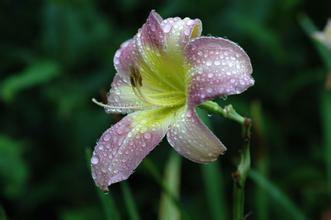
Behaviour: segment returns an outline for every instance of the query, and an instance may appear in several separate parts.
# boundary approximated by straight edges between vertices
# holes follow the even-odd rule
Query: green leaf
[[[0,161],[0,183],[4,185],[3,193],[9,198],[13,199],[19,195],[23,191],[26,184],[27,179],[28,175],[28,167],[23,159],[24,147],[24,143],[18,141],[6,136],[2,135],[0,137],[0,156],[1,154]]]
[[[101,190],[96,187],[95,187],[103,209],[104,211],[105,216],[107,220],[121,220],[121,218],[117,208],[113,199],[109,194],[109,193],[102,192]],[[87,148],[86,151],[86,159],[88,167],[90,168],[90,159],[92,154],[90,149]]]
[[[164,182],[161,174],[154,162],[151,159],[147,158],[143,160],[143,165],[146,170],[159,185],[166,194],[167,192],[169,199],[170,197],[174,204],[176,204],[179,209],[181,205],[176,197],[171,191],[168,187]]]
[[[323,95],[322,96],[322,104],[321,108],[323,127],[324,132],[325,158],[327,174],[327,181],[329,193],[331,194],[331,134],[331,106],[331,91],[325,91]]]
[[[260,187],[273,198],[275,202],[279,203],[282,207],[285,213],[285,211],[288,213],[289,219],[298,220],[305,220],[306,218],[305,216],[299,208],[287,197],[285,193],[281,191],[278,187],[259,173],[253,170],[250,170],[249,174],[249,178],[256,184]]]
[[[266,138],[267,134],[266,123],[262,109],[261,103],[257,101],[254,101],[251,106],[251,112],[253,124],[254,132],[258,140],[259,140],[254,147],[256,156],[255,155],[255,160],[256,168],[259,173],[265,177],[269,176],[269,161],[268,146],[266,143]],[[263,189],[257,185],[254,191],[254,203],[256,212],[256,216],[258,220],[267,220],[268,218],[270,207],[269,203],[268,198]]]
[[[12,101],[19,92],[26,89],[42,84],[47,83],[55,77],[60,73],[60,69],[58,65],[52,61],[47,60],[43,61],[39,61],[29,66],[21,72],[12,75],[5,79],[0,85],[0,96],[6,101]]]
[[[0,220],[7,220],[6,214],[5,211],[1,205],[0,207]]]
[[[102,216],[96,207],[87,207],[89,206],[81,207],[80,205],[80,208],[73,208],[68,210],[62,211],[60,219],[63,220],[86,220],[97,219],[101,219]]]
[[[201,166],[201,167],[203,175],[203,181],[204,181],[207,200],[208,206],[210,210],[211,215],[214,220],[224,219],[228,219],[227,207],[225,201],[223,177],[222,177],[220,168],[219,167],[217,162],[216,162],[204,165]]]
[[[180,176],[181,158],[177,153],[173,152],[171,152],[171,154],[166,166],[165,171],[164,179],[163,181],[165,185],[167,188],[176,199],[179,199],[180,187]],[[160,206],[159,216],[159,220],[179,220],[180,218],[180,211],[176,205],[166,192],[163,192],[161,197]]]
[[[122,191],[126,206],[128,211],[129,217],[130,220],[138,220],[140,219],[137,207],[133,198],[131,191],[127,182],[125,181],[121,183],[121,187]]]
[[[72,65],[85,59],[89,59],[94,55],[100,55],[104,49],[104,45],[111,43],[110,32],[111,23],[103,16],[98,13],[96,4],[92,1],[79,1],[79,3],[68,1],[46,1],[43,10],[42,30],[43,30],[42,42],[45,50],[51,57],[59,61],[65,65]]]
[[[331,194],[331,138],[330,134],[331,130],[331,119],[330,115],[331,109],[331,92],[326,90],[322,92],[321,103],[321,107],[322,123],[324,128],[325,148],[325,158],[327,177],[328,185],[328,189]],[[328,71],[331,71],[331,51],[319,42],[315,40],[314,44],[320,55]],[[306,32],[310,36],[318,30],[310,19],[307,16],[303,15],[300,18],[300,22],[303,28]]]
[[[225,201],[224,187],[223,176],[217,162],[207,164],[201,166],[205,188],[208,207],[210,211],[213,220],[224,219],[228,219],[228,211],[227,213],[228,208]],[[197,111],[199,116],[207,126],[211,127],[211,121],[206,111],[205,111],[198,107]]]

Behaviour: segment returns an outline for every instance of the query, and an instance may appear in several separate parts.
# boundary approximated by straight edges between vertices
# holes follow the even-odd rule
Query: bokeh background
[[[308,35],[314,28],[322,29],[331,15],[331,1],[277,0],[202,0],[192,1],[159,0],[155,1],[123,0],[101,1],[83,0],[72,1],[58,0],[31,1],[17,0],[0,0],[0,219],[51,219],[72,220],[103,219],[179,219],[179,215],[184,219],[231,219],[232,199],[232,173],[236,151],[242,142],[240,126],[219,116],[200,111],[201,116],[228,148],[227,153],[216,162],[209,165],[199,165],[178,157],[165,140],[156,148],[125,183],[112,185],[109,195],[97,190],[90,175],[89,155],[101,133],[120,119],[122,115],[110,115],[91,102],[91,97],[104,100],[114,75],[113,56],[120,44],[133,36],[145,21],[151,9],[155,9],[164,17],[183,17],[200,18],[203,23],[203,34],[228,38],[240,44],[248,53],[252,61],[256,85],[243,94],[217,100],[220,105],[233,104],[242,115],[252,117],[254,124],[252,144],[252,172],[247,179],[245,212],[249,219],[331,219],[331,102],[330,87],[326,87],[328,52]]]

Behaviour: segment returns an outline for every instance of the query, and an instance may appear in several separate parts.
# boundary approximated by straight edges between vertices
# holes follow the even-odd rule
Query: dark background
[[[222,105],[232,103],[242,115],[253,117],[254,129],[252,144],[252,165],[255,171],[266,177],[267,183],[248,178],[246,193],[246,211],[249,215],[248,219],[299,219],[303,215],[310,219],[331,219],[331,194],[328,190],[327,165],[331,163],[326,157],[331,150],[329,137],[331,133],[331,96],[327,96],[325,85],[327,70],[311,38],[304,29],[308,17],[315,23],[318,29],[322,30],[331,14],[331,1],[277,0],[246,0],[149,1],[127,0],[102,1],[82,0],[76,1],[54,0],[36,1],[0,0],[0,219],[61,219],[65,220],[106,219],[102,199],[113,201],[112,208],[123,219],[130,219],[122,192],[121,184],[115,184],[108,195],[99,194],[90,175],[89,161],[86,156],[88,149],[92,150],[96,141],[104,130],[120,119],[121,115],[109,115],[90,101],[94,97],[103,100],[114,76],[113,57],[120,44],[133,36],[145,21],[151,9],[155,9],[163,17],[182,17],[201,18],[203,25],[203,35],[226,37],[240,44],[250,56],[253,65],[256,84],[246,92],[238,96],[217,100]],[[202,111],[201,115],[229,150],[214,164],[212,169],[182,159],[180,209],[188,214],[188,219],[231,219],[232,187],[231,174],[235,152],[240,143],[240,126],[217,115],[208,115]],[[165,141],[148,156],[148,163],[140,165],[134,175],[127,181],[141,219],[156,219],[159,214],[159,204],[162,187],[150,171],[150,166],[162,174],[172,150]],[[208,193],[214,184],[217,193]],[[214,207],[222,212],[218,217]]]

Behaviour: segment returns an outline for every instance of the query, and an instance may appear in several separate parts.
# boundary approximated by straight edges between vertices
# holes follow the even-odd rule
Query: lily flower
[[[321,32],[317,32],[313,34],[313,37],[325,46],[330,49],[331,49],[331,18],[329,18],[327,23],[323,31]]]
[[[106,191],[111,184],[125,180],[132,174],[139,164],[161,141],[166,136],[169,143],[178,153],[190,160],[199,163],[205,163],[213,161],[227,149],[221,142],[201,121],[196,113],[195,107],[204,102],[218,96],[226,96],[241,93],[254,84],[254,80],[251,76],[252,70],[250,59],[243,49],[233,42],[227,39],[212,37],[201,37],[202,25],[200,19],[176,18],[163,19],[153,10],[149,15],[146,22],[134,37],[121,45],[114,58],[114,63],[117,73],[114,78],[109,92],[107,105],[100,103],[108,113],[129,113],[124,118],[103,133],[96,146],[91,159],[92,169],[92,176],[97,186]]]

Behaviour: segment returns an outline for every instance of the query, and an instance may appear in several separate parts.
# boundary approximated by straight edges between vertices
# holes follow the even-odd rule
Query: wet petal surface
[[[187,61],[193,66],[189,72],[191,78],[189,91],[190,105],[196,105],[213,98],[217,96],[224,96],[238,94],[246,90],[246,89],[254,84],[254,80],[251,76],[252,68],[249,58],[245,51],[236,44],[228,40],[221,38],[205,37],[201,37],[189,43],[185,50]]]
[[[129,79],[131,74],[131,70],[137,67],[139,59],[139,53],[138,53],[134,39],[130,39],[122,44],[118,50],[116,52],[114,58],[114,64],[115,68],[120,75],[124,78]]]
[[[178,53],[182,55],[183,54],[183,50],[184,48],[191,39],[196,38],[200,36],[202,31],[202,24],[200,20],[198,19],[194,19],[186,18],[182,19],[178,17],[174,17],[176,18],[169,18],[162,21],[161,26],[165,34],[166,50],[169,53]]]
[[[148,109],[153,107],[153,106],[137,96],[134,92],[131,85],[129,81],[126,77],[122,77],[120,74],[116,74],[114,78],[112,83],[111,88],[108,94],[108,103],[109,107],[105,109],[107,112],[112,113],[129,113],[134,111]]]
[[[194,110],[185,110],[178,114],[175,123],[171,124],[170,128],[167,134],[167,139],[171,146],[180,154],[192,161],[200,163],[205,163],[210,162],[216,160],[219,155],[224,153],[226,149],[224,145],[220,141],[201,121]]]
[[[133,172],[146,155],[160,142],[166,133],[171,119],[171,112],[162,110],[152,110],[133,113],[127,116],[103,133],[96,146],[91,159],[92,169],[92,176],[97,186],[106,191],[108,190],[108,186],[114,183],[127,179]]]

